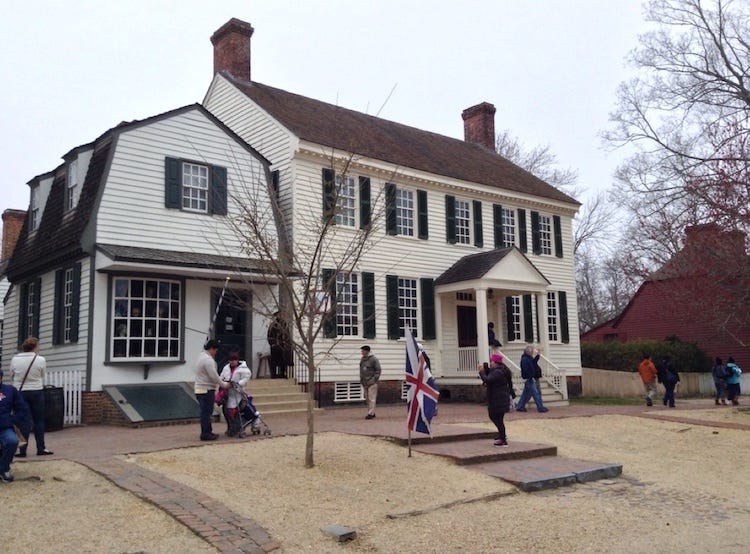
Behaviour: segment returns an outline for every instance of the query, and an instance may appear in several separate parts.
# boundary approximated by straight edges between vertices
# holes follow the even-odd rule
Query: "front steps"
[[[307,404],[308,400],[307,393],[302,391],[300,386],[296,385],[291,379],[253,379],[244,387],[253,398],[253,402],[257,409],[265,417],[272,414],[295,413],[302,413],[307,411]]]

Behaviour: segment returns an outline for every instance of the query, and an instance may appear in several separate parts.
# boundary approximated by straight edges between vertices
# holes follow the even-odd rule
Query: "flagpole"
[[[411,448],[411,429],[408,429],[408,457],[412,457]]]
[[[213,317],[209,326],[207,340],[211,339],[213,333],[216,320],[220,309],[223,302],[227,287],[230,281],[230,275],[227,275],[219,298],[214,312]]]

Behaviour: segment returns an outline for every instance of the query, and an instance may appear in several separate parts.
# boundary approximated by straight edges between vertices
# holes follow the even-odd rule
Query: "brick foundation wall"
[[[82,393],[81,420],[82,424],[89,425],[101,424],[105,425],[126,426],[132,426],[132,424],[106,393],[101,391],[97,392],[86,392]]]
[[[380,381],[378,389],[378,403],[387,404],[392,404],[404,402],[401,398],[401,381]],[[357,405],[358,401],[342,402],[334,402],[335,392],[335,383],[331,382],[319,383],[315,396],[321,407],[328,407],[346,405]],[[307,391],[307,387],[303,385],[303,390]],[[363,400],[358,402],[363,405]]]

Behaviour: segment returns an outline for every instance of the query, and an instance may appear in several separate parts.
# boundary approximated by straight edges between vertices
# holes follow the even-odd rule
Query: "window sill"
[[[104,361],[102,365],[109,366],[115,366],[136,365],[140,367],[144,365],[170,365],[185,364],[186,362],[184,358],[177,358],[173,359],[139,359],[135,360],[131,359],[109,359]]]

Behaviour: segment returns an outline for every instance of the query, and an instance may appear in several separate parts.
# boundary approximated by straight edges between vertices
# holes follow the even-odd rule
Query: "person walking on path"
[[[370,346],[366,345],[361,347],[360,374],[360,381],[364,391],[365,399],[368,409],[366,419],[372,419],[376,417],[375,413],[379,380],[381,373],[381,368],[379,360],[372,354]]]
[[[0,480],[11,483],[14,479],[10,469],[19,441],[13,425],[22,428],[27,420],[28,416],[28,408],[22,396],[14,386],[3,383],[3,372],[0,368]]]
[[[643,358],[639,365],[638,370],[644,386],[646,403],[647,406],[653,406],[653,398],[655,397],[657,390],[656,379],[657,381],[657,370],[650,358],[650,354],[644,352]]]
[[[727,399],[735,406],[739,405],[739,397],[741,393],[740,385],[742,370],[734,361],[733,357],[730,357],[726,365],[727,373]]]
[[[526,404],[532,397],[536,405],[537,411],[541,413],[548,412],[548,410],[543,404],[541,394],[537,386],[537,374],[541,378],[538,362],[540,355],[538,349],[535,353],[533,345],[527,345],[522,355],[520,363],[521,371],[521,375],[525,382],[523,391],[515,409],[520,412],[526,412]]]
[[[508,446],[504,417],[510,410],[511,399],[514,395],[512,387],[512,373],[503,362],[503,357],[499,354],[491,354],[489,365],[483,364],[478,365],[479,376],[487,388],[487,402],[489,418],[497,428],[498,435],[493,444],[495,446],[504,447]]]
[[[665,393],[663,399],[663,404],[671,408],[675,408],[675,388],[679,385],[680,379],[679,375],[673,364],[668,356],[665,356],[662,361],[657,371],[658,379],[665,389]]]
[[[13,357],[10,364],[10,370],[14,387],[20,392],[28,406],[35,439],[38,456],[52,455],[54,453],[46,449],[45,440],[45,408],[44,385],[46,365],[46,361],[44,357],[38,355],[39,340],[35,337],[29,337],[22,343],[22,351]],[[26,457],[28,444],[19,448],[18,457]],[[25,425],[22,430],[27,441],[30,434],[29,425]]]
[[[218,434],[213,433],[211,419],[213,414],[216,389],[220,387],[226,389],[232,385],[228,382],[222,381],[218,372],[215,357],[219,347],[219,342],[215,340],[208,340],[204,346],[204,350],[199,356],[196,363],[194,390],[200,409],[200,422],[201,430],[200,441],[212,441],[218,439]]]
[[[718,404],[727,405],[726,395],[727,397],[727,369],[721,358],[717,357],[715,360],[715,364],[712,369],[712,375],[716,393],[715,396],[715,405],[720,405]]]

